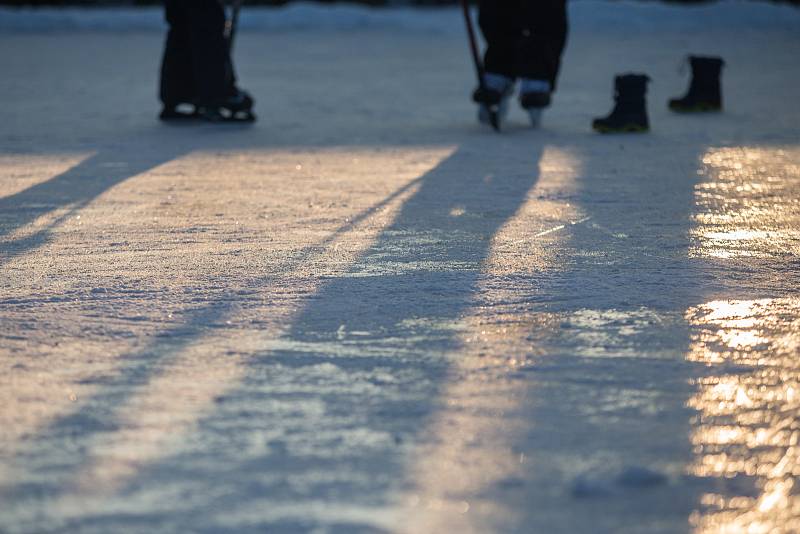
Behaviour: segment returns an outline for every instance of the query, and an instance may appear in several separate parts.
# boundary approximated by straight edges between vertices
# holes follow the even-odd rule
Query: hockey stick
[[[471,52],[477,75],[480,89],[483,93],[486,89],[485,82],[485,70],[478,50],[477,41],[469,8],[468,0],[461,0],[461,4],[466,26]],[[497,106],[491,106],[487,105],[487,109],[491,126],[497,131],[500,132],[499,111]]]
[[[229,54],[232,54],[233,50],[234,41],[238,25],[239,14],[241,9],[242,0],[233,0],[232,4],[232,11],[230,19],[227,20],[225,26],[225,37],[227,41],[229,50]]]

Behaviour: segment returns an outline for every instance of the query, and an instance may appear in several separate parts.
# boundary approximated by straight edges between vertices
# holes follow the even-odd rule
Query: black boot
[[[603,118],[596,118],[593,122],[593,129],[601,133],[640,132],[645,132],[649,130],[649,122],[647,113],[645,96],[648,83],[651,79],[645,74],[627,74],[616,76],[615,81],[615,107],[609,115]]]
[[[722,110],[721,82],[720,83],[721,71],[725,61],[718,57],[710,57],[690,56],[689,59],[692,71],[692,77],[689,89],[684,97],[669,100],[669,109],[678,112],[710,112]]]

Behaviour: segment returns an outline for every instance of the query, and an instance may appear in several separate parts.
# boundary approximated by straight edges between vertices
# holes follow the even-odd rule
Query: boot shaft
[[[630,74],[617,75],[615,78],[615,97],[625,99],[644,99],[647,89],[647,85],[650,80],[649,76],[642,74]]]
[[[649,120],[646,107],[646,99],[647,85],[650,79],[646,74],[623,74],[615,77],[614,86],[615,92],[614,96],[615,104],[613,109],[607,117],[594,119],[593,128],[601,133],[620,132],[643,132],[649,130]]]
[[[690,56],[688,60],[691,67],[692,75],[688,91],[683,97],[671,99],[668,106],[675,111],[684,112],[718,111],[722,109],[721,73],[725,63],[721,58],[709,56]]]
[[[632,105],[644,105],[647,89],[647,85],[650,79],[647,75],[639,74],[624,74],[615,77],[615,92],[614,99],[617,104]]]
[[[721,72],[725,62],[721,58],[715,57],[690,56],[690,62],[692,73],[692,78],[689,91],[692,94],[708,95],[707,97],[717,101],[721,101]]]
[[[713,56],[689,56],[689,62],[691,66],[693,79],[698,79],[707,80],[712,79],[719,80],[723,66],[726,64],[722,58]]]
[[[624,74],[615,77],[615,96],[614,94],[615,106],[611,115],[642,116],[647,117],[646,104],[646,99],[647,85],[651,79],[647,75],[639,74]]]

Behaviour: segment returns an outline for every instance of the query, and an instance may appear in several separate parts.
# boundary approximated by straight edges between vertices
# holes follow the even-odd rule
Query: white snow
[[[499,136],[477,125],[469,95],[474,80],[457,10],[385,11],[303,5],[276,11],[246,8],[236,53],[240,82],[255,95],[260,121],[252,127],[169,127],[155,121],[157,72],[163,38],[158,10],[0,10],[0,390],[0,531],[9,533],[112,532],[513,532],[560,533],[790,532],[800,530],[797,415],[800,411],[800,260],[800,121],[797,17],[798,11],[770,4],[723,2],[695,8],[587,0],[570,4],[574,25],[556,100],[536,132],[516,105],[506,132]],[[602,137],[589,132],[591,118],[610,110],[612,76],[626,70],[646,71],[654,80],[648,97],[653,130],[649,135]],[[664,102],[687,87],[676,66],[687,53],[723,54],[726,113],[702,117],[671,115]]]

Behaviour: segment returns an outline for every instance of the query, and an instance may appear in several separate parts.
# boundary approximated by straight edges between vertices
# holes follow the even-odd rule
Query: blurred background
[[[84,5],[120,5],[124,6],[137,5],[149,5],[160,4],[161,0],[0,0],[0,5],[31,6]],[[377,6],[398,5],[441,5],[456,4],[459,0],[326,0],[318,0],[318,3],[348,3],[365,4]],[[246,4],[263,5],[283,5],[291,3],[296,0],[246,0]],[[669,0],[669,3],[713,3],[708,0]],[[800,5],[800,0],[752,0],[756,1],[772,1],[778,3],[784,3]],[[645,1],[660,1],[658,0],[641,0]]]

